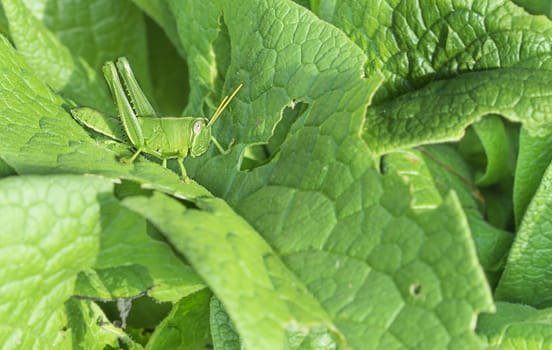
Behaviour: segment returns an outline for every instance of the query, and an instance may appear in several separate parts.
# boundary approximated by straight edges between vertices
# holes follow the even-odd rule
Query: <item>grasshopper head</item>
[[[206,152],[210,142],[211,138],[211,126],[207,124],[210,122],[207,118],[195,118],[192,124],[192,141],[190,147],[190,156],[194,157],[198,156]]]
[[[204,118],[195,118],[192,124],[192,141],[190,147],[190,153],[193,158],[206,152],[211,140],[211,129],[213,124],[220,116],[222,112],[241,88],[243,84],[240,84],[231,95],[225,97],[217,108],[210,119]],[[218,145],[218,146],[220,150],[220,145]]]

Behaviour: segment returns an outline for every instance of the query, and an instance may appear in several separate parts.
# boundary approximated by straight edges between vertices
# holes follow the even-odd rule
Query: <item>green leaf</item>
[[[33,173],[93,173],[116,178],[120,177],[139,182],[142,187],[163,191],[184,199],[190,200],[202,196],[210,196],[208,191],[194,182],[185,183],[173,172],[145,159],[130,164],[120,160],[126,156],[130,157],[132,153],[127,147],[100,139],[93,139],[71,116],[63,107],[64,101],[56,95],[40,80],[11,46],[5,38],[0,37],[0,112],[0,137],[3,141],[0,145],[0,155],[18,174]]]
[[[456,192],[466,216],[476,248],[479,261],[484,270],[491,285],[495,285],[504,265],[513,237],[510,233],[496,228],[485,221],[483,214],[480,210],[485,210],[484,199],[475,185],[467,165],[457,152],[451,147],[447,145],[437,145],[424,147],[419,150],[409,150],[393,152],[384,157],[385,172],[396,172],[408,184],[413,195],[410,206],[417,211],[436,207],[442,203],[442,199],[451,189]]]
[[[117,349],[118,343],[118,337],[107,329],[101,326],[110,324],[110,322],[98,305],[90,301],[82,300],[71,298],[65,303],[65,307],[68,320],[68,327],[71,331],[73,349],[78,350],[103,350],[107,346]]]
[[[222,118],[217,132],[228,132],[238,143],[255,143],[268,141],[285,108],[299,100],[309,107],[292,125],[276,156],[266,165],[222,179],[217,174],[235,169],[235,154],[242,150],[236,146],[227,163],[219,157],[196,161],[202,165],[195,169],[195,176],[212,190],[224,196],[236,210],[254,226],[307,286],[328,312],[352,348],[390,348],[408,346],[415,348],[479,348],[481,344],[473,332],[473,319],[479,311],[492,309],[490,293],[476,255],[464,215],[455,197],[450,194],[438,208],[421,213],[410,210],[410,190],[394,176],[381,177],[373,168],[372,155],[359,137],[364,111],[381,79],[375,73],[367,80],[360,73],[366,61],[365,55],[339,31],[317,19],[302,7],[282,1],[243,1],[238,4],[223,4],[223,14],[231,40],[232,59],[224,86],[233,86],[236,81],[247,82],[230,109],[236,121]],[[426,328],[411,329],[412,319]],[[233,311],[225,304],[230,317],[236,321]],[[244,331],[235,323],[241,337]]]
[[[442,204],[443,200],[441,194],[445,195],[451,190],[447,183],[441,185],[440,192],[435,184],[439,180],[434,180],[434,174],[432,174],[431,169],[428,164],[432,159],[428,160],[424,158],[422,151],[412,150],[405,150],[391,153],[382,158],[382,171],[386,174],[391,173],[400,176],[409,187],[413,196],[409,205],[415,210],[424,211],[430,209],[434,209]],[[458,198],[462,198],[462,193],[460,193]],[[435,174],[436,177],[441,174]],[[443,167],[446,166],[444,162]]]
[[[19,54],[23,56],[28,65],[33,68],[36,74],[53,89],[82,105],[93,106],[107,112],[113,112],[113,106],[109,99],[109,95],[102,80],[86,61],[74,55],[63,44],[45,25],[35,18],[21,0],[2,0],[9,26],[10,38],[15,44]]]
[[[489,210],[488,198],[475,185],[475,181],[469,166],[456,150],[448,145],[434,145],[421,148],[426,163],[432,174],[437,188],[444,196],[451,188],[457,193],[467,218],[477,250],[478,257],[487,274],[488,278],[493,285],[502,269],[513,239],[512,233],[500,229],[490,224],[487,216]]]
[[[150,89],[147,63],[147,44],[145,23],[141,11],[129,1],[101,1],[93,2],[82,0],[58,0],[54,1],[40,0],[24,1],[25,5],[40,22],[69,50],[73,56],[84,59],[95,72],[100,72],[104,63],[119,56],[125,56],[131,61],[133,70],[146,90]]]
[[[190,268],[177,258],[166,243],[152,239],[146,231],[146,222],[142,217],[123,207],[115,200],[111,200],[102,207],[101,225],[103,229],[101,233],[101,248],[93,271],[84,272],[80,274],[75,289],[75,294],[95,299],[108,300],[133,297],[145,293],[159,301],[167,301],[176,302],[185,296],[204,288],[204,284]]]
[[[549,95],[552,67],[552,24],[547,18],[532,16],[507,0],[457,1],[343,0],[311,1],[313,12],[288,0],[194,1],[134,0],[162,29],[183,60],[170,48],[160,28],[150,26],[128,1],[91,3],[83,0],[2,0],[9,7],[5,22],[0,9],[0,31],[9,32],[16,51],[5,37],[0,38],[0,159],[5,160],[10,175],[35,173],[56,179],[55,173],[99,174],[117,182],[114,193],[126,203],[123,207],[110,193],[100,202],[97,260],[72,269],[78,292],[89,298],[112,299],[133,307],[131,332],[110,324],[94,302],[84,301],[46,312],[54,321],[36,331],[25,324],[33,335],[47,334],[56,348],[101,347],[141,348],[128,336],[157,328],[149,347],[206,345],[211,329],[214,348],[284,348],[299,349],[346,348],[477,349],[485,346],[473,327],[479,312],[493,310],[489,287],[500,274],[512,235],[488,223],[508,227],[512,224],[510,166],[502,147],[516,139],[493,118],[481,118],[495,112],[520,122],[533,140],[522,139],[515,203],[518,222],[550,162],[539,153],[549,154],[544,136],[551,132]],[[215,126],[214,134],[224,146],[236,141],[229,154],[222,155],[212,146],[204,156],[186,160],[187,172],[209,190],[194,182],[186,183],[156,160],[141,155],[132,165],[125,161],[135,152],[130,145],[113,141],[77,123],[68,112],[74,102],[112,110],[112,102],[95,70],[104,60],[135,51],[139,81],[147,87],[150,70],[156,97],[162,112],[178,114],[187,101],[186,113],[209,116],[224,95],[245,84]],[[474,187],[473,162],[466,163],[453,147],[427,146],[383,157],[384,175],[377,170],[378,155],[399,148],[458,138],[468,124],[476,129],[483,148],[477,156],[485,189]],[[547,232],[546,192],[540,189],[535,198],[542,208],[530,207],[522,225],[521,237],[529,216],[535,223],[533,232]],[[538,246],[509,260],[512,267],[543,255],[550,248],[530,234],[530,241]],[[209,292],[193,273],[197,272],[224,304],[211,303],[211,325],[208,329],[207,310]],[[516,273],[547,282],[546,269],[529,265]],[[515,342],[535,344],[546,335],[525,332]],[[170,316],[160,323],[170,303],[156,304],[159,299],[176,303]],[[535,264],[547,265],[546,255]],[[214,199],[209,191],[227,200]]]
[[[437,3],[431,0],[421,0],[416,2],[376,0],[346,0],[337,2],[332,6],[321,7],[323,17],[344,31],[368,56],[367,73],[380,68],[385,76],[385,82],[375,98],[377,102],[396,97],[436,80],[449,79],[460,73],[513,66],[535,69],[550,69],[550,48],[552,24],[546,17],[531,16],[508,0],[455,1],[451,0],[442,0]]]
[[[189,103],[185,113],[188,115],[205,115],[203,106],[205,102],[205,95],[211,93],[215,92],[215,83],[221,74],[217,65],[215,47],[214,43],[219,35],[219,21],[220,11],[216,1],[188,1],[186,2],[169,0],[168,3],[173,16],[177,19],[176,23],[179,39],[185,51],[189,69],[189,75],[194,83],[190,85],[190,90]],[[218,104],[218,100],[210,105],[214,109]]]
[[[232,317],[246,348],[261,349],[274,347],[296,349],[300,343],[318,344],[318,348],[323,348],[320,344],[330,345],[341,342],[340,336],[325,312],[302,285],[285,266],[271,249],[246,222],[241,219],[220,199],[204,199],[197,203],[202,210],[189,210],[170,197],[155,192],[151,197],[130,197],[123,200],[123,204],[143,215],[164,233],[177,250],[181,252],[222,302]]]
[[[69,339],[63,328],[66,323],[63,303],[71,296],[74,284],[78,271],[92,266],[99,250],[99,238],[100,228],[98,224],[102,202],[112,191],[112,182],[96,177],[68,176],[44,177],[32,176],[24,177],[20,176],[0,180],[0,223],[3,228],[0,234],[0,277],[0,291],[3,301],[0,310],[2,324],[0,328],[0,343],[4,345],[4,349],[24,349],[54,347],[63,348]]]
[[[234,325],[221,302],[214,296],[212,296],[210,304],[210,327],[213,345],[213,350],[240,350],[242,349],[239,335]]]
[[[9,37],[8,21],[7,21],[3,7],[1,1],[0,4],[0,34],[5,36],[8,37]]]
[[[470,321],[478,311],[491,308],[490,296],[474,250],[467,224],[459,205],[454,197],[447,198],[442,206],[422,214],[412,212],[406,202],[398,206],[398,198],[407,199],[409,194],[399,181],[390,177],[383,179],[383,186],[378,183],[376,174],[368,172],[361,179],[342,189],[341,198],[352,198],[354,192],[361,194],[355,203],[338,203],[335,209],[323,196],[329,194],[293,189],[286,191],[287,197],[282,196],[280,186],[268,185],[240,199],[239,210],[263,233],[265,237],[282,255],[285,261],[323,304],[353,348],[390,348],[408,344],[421,348],[432,347],[445,348],[449,342],[463,348],[477,348],[479,342],[470,332]],[[413,333],[408,325],[414,318],[429,328],[419,328]],[[270,203],[264,210],[253,209],[258,202]],[[371,210],[363,209],[359,202]],[[455,313],[454,320],[447,317]]]
[[[10,25],[15,29],[11,33],[19,52],[23,54],[27,61],[50,86],[81,105],[98,108],[107,112],[114,112],[113,106],[102,76],[97,74],[105,62],[120,56],[126,56],[132,63],[133,69],[145,90],[149,93],[152,91],[147,63],[145,26],[142,13],[129,1],[101,1],[93,4],[84,0],[63,0],[49,1],[41,0],[29,2],[6,0]],[[36,40],[37,35],[48,40]],[[68,12],[76,15],[67,16]]]
[[[482,314],[478,322],[477,327],[478,333],[486,337],[489,344],[489,349],[502,349],[506,350],[510,349],[514,350],[519,349],[546,349],[552,346],[551,336],[552,334],[552,309],[548,309],[538,310],[526,305],[498,302],[496,304],[497,310],[496,314]]]
[[[504,301],[518,302],[539,307],[547,307],[552,305],[552,282],[549,277],[550,266],[552,265],[552,256],[550,255],[552,234],[549,228],[552,211],[551,189],[552,179],[552,169],[549,165],[544,175],[541,183],[524,216],[510,252],[504,272],[496,290],[496,299]]]
[[[513,216],[512,187],[512,183],[510,183],[506,189],[502,184],[488,188],[483,188],[481,192],[484,198],[485,198],[486,216],[487,221],[492,225],[502,230],[512,230],[515,225]]]
[[[210,190],[219,194],[229,190],[229,181],[235,180],[234,175],[223,178],[215,175],[223,171],[231,174],[236,172],[243,144],[256,144],[268,142],[282,118],[284,109],[300,102],[310,105],[314,114],[319,113],[319,122],[336,110],[340,103],[354,102],[353,106],[367,104],[373,92],[372,87],[380,82],[381,76],[375,71],[366,79],[362,79],[360,68],[365,62],[365,56],[341,33],[333,27],[318,20],[304,8],[292,3],[275,1],[228,4],[223,7],[223,16],[229,34],[231,62],[225,77],[225,91],[230,91],[241,82],[245,84],[228,108],[230,117],[222,116],[214,127],[214,134],[224,145],[235,139],[231,155],[223,157],[205,157],[188,160],[189,172],[202,183],[208,184]],[[352,108],[344,112],[342,121],[333,121],[335,130],[341,138],[353,130],[363,117],[356,109],[353,125],[347,119]],[[280,24],[279,16],[285,16],[286,20]],[[301,119],[296,127],[303,126]],[[323,103],[310,103],[315,101],[325,101]]]
[[[0,178],[5,177],[11,175],[15,175],[15,171],[1,158],[0,159]]]
[[[514,2],[521,6],[525,7],[528,11],[534,13],[547,15],[548,17],[552,17],[552,3],[546,0],[514,0]]]
[[[521,68],[504,68],[493,70],[465,73],[455,78],[433,82],[417,90],[369,108],[363,131],[363,137],[375,154],[383,154],[392,150],[415,146],[422,144],[458,140],[464,135],[464,128],[488,114],[500,114],[513,121],[522,122],[531,134],[545,135],[550,132],[552,118],[549,112],[551,108],[550,102],[552,71]],[[432,103],[436,100],[440,103]],[[520,85],[522,90],[520,95]]]
[[[544,97],[550,92],[544,81],[549,81],[550,61],[550,35],[552,23],[544,17],[529,16],[525,11],[506,0],[469,2],[441,1],[437,4],[429,0],[414,2],[362,1],[341,1],[334,6],[329,2],[318,9],[320,15],[346,32],[352,40],[364,50],[369,60],[366,72],[381,68],[386,78],[375,98],[377,107],[369,109],[364,138],[377,154],[411,146],[459,139],[463,134],[463,129],[484,115],[498,112],[517,121],[527,122],[535,133],[539,127],[531,116],[536,113],[541,119],[538,123],[548,123],[548,108]],[[511,80],[518,73],[522,75],[546,75],[543,80],[525,85],[525,81],[515,82]],[[494,73],[490,68],[529,68],[529,72],[502,70]],[[540,93],[533,90],[541,83]],[[519,97],[519,85],[524,87]],[[512,83],[517,85],[506,88]],[[482,86],[475,80],[481,80]]]
[[[513,192],[513,199],[515,219],[517,227],[521,224],[524,214],[540,183],[547,168],[552,161],[552,152],[548,151],[552,148],[552,134],[550,135],[541,137],[537,136],[531,136],[526,129],[522,127],[520,131],[519,142],[519,153],[516,165]]]
[[[508,123],[494,115],[490,115],[469,127],[467,134],[458,144],[458,149],[469,164],[476,177],[475,183],[481,186],[481,198],[484,203],[484,214],[489,223],[499,228],[510,230],[514,228],[512,190],[514,179],[514,172],[517,154],[519,133],[519,125]]]
[[[146,350],[180,349],[201,350],[208,348],[211,342],[209,331],[209,302],[211,294],[208,290],[204,290],[197,293],[189,295],[174,305],[170,313],[158,326],[149,341]]]
[[[158,25],[148,18],[146,20],[149,58],[153,95],[157,104],[159,113],[164,116],[168,115],[171,116],[180,115],[187,103],[189,90],[188,81],[188,74],[186,62],[180,56],[176,50],[172,45],[166,35]]]
[[[4,142],[0,143],[0,153],[5,161],[19,173],[32,172],[40,169],[57,167],[58,155],[74,150],[69,145],[69,139],[74,143],[92,141],[85,132],[62,107],[64,101],[52,92],[34,73],[17,53],[13,49],[7,40],[1,36],[0,41],[0,75],[0,112],[2,116],[0,120],[0,131],[1,137]]]
[[[496,184],[502,181],[506,181],[510,182],[515,168],[516,158],[516,151],[515,138],[513,141],[508,127],[499,116],[489,115],[472,125],[474,137],[470,137],[470,131],[462,140],[459,144],[459,150],[475,169],[476,180],[475,181],[477,185],[484,187]]]
[[[177,25],[173,16],[169,8],[168,0],[133,0],[133,2],[152,18],[165,32],[168,38],[182,57],[186,56],[179,39],[177,31]]]

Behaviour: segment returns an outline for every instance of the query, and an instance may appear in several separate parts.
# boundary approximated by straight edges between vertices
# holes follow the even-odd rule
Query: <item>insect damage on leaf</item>
[[[129,141],[136,150],[128,161],[132,163],[142,152],[156,157],[162,160],[162,165],[166,168],[168,159],[176,158],[183,178],[188,181],[187,173],[182,161],[189,155],[196,157],[206,153],[211,140],[223,155],[227,153],[212,134],[211,130],[214,123],[239,91],[243,85],[239,85],[230,96],[225,97],[215,111],[210,119],[203,117],[166,117],[158,116],[136,80],[133,72],[128,61],[125,57],[120,57],[116,63],[109,61],[103,67],[104,76],[107,82],[115,102],[119,115],[119,119],[107,115],[87,107],[76,108],[71,111],[74,118],[89,128],[113,139],[119,141]]]

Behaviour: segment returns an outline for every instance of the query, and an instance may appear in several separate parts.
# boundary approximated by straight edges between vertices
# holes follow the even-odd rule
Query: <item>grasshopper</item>
[[[211,140],[222,153],[227,153],[211,133],[212,126],[243,85],[241,83],[230,96],[226,96],[221,102],[210,119],[203,117],[162,117],[158,116],[137,82],[126,57],[120,57],[116,63],[108,60],[103,67],[103,72],[119,114],[119,118],[109,116],[87,107],[80,107],[71,110],[73,117],[88,128],[121,142],[129,141],[136,150],[129,160],[131,164],[142,152],[156,157],[162,161],[162,165],[166,168],[168,159],[176,158],[183,178],[188,181],[187,173],[183,162],[189,153],[193,158],[206,153]]]

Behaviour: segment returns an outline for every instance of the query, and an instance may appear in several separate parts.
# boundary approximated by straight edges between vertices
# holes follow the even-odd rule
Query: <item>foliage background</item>
[[[0,156],[4,180],[0,180],[0,296],[0,342],[7,348],[94,348],[279,349],[411,349],[547,348],[550,337],[550,234],[549,215],[552,25],[548,17],[532,14],[508,0],[460,1],[317,1],[296,3],[286,0],[189,2],[171,1],[2,0],[0,15]],[[220,155],[213,147],[202,157],[185,161],[194,182],[186,184],[151,158],[125,164],[132,150],[80,126],[68,112],[72,106],[87,106],[115,115],[113,103],[100,72],[103,63],[121,56],[129,59],[142,86],[162,115],[210,115],[221,99],[241,83],[245,85],[215,127],[214,133],[225,146],[235,140],[230,155]],[[546,1],[525,3],[532,13],[551,14]],[[127,320],[121,310],[132,306]]]

